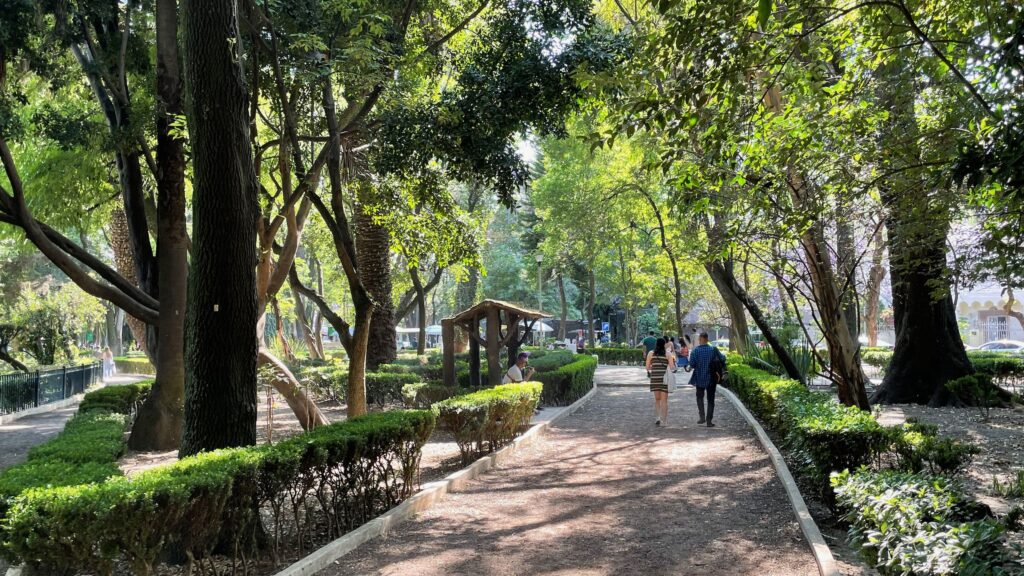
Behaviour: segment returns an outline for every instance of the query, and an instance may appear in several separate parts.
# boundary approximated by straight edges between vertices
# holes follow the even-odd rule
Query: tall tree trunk
[[[759,306],[749,295],[736,279],[730,259],[724,262],[717,260],[705,265],[706,270],[724,300],[734,299],[742,304],[762,333],[764,339],[775,353],[782,365],[783,371],[791,378],[803,381],[803,377],[788,352],[775,334]],[[746,328],[746,321],[742,309],[735,312],[743,319],[743,327]],[[734,313],[730,307],[730,314]]]
[[[588,272],[589,291],[587,309],[588,326],[587,333],[588,345],[591,349],[595,347],[594,312],[596,296],[596,281],[593,266],[591,266]]]
[[[128,444],[134,450],[169,450],[179,447],[182,431],[185,368],[184,363],[184,330],[188,276],[185,185],[184,180],[185,161],[182,142],[171,135],[171,122],[183,112],[177,41],[177,12],[175,0],[156,0],[157,53],[157,92],[159,104],[157,118],[158,203],[157,208],[157,236],[158,240],[157,271],[160,305],[158,331],[149,330],[147,338],[151,346],[155,338],[157,375],[150,393],[139,411]]]
[[[373,371],[381,364],[393,362],[397,357],[397,339],[392,290],[390,246],[390,234],[386,227],[374,221],[372,213],[374,196],[372,186],[369,182],[360,182],[358,186],[359,194],[356,211],[356,249],[359,269],[365,287],[374,300],[373,316],[370,324],[366,363],[369,370]]]
[[[895,349],[882,384],[873,395],[872,401],[882,403],[914,403],[940,406],[957,402],[945,386],[945,382],[974,372],[960,337],[946,271],[946,245],[949,223],[948,208],[942,198],[935,199],[920,169],[909,169],[902,163],[920,163],[921,153],[916,139],[919,135],[915,113],[914,72],[906,60],[900,59],[879,72],[886,79],[879,84],[878,97],[881,107],[889,111],[889,117],[883,127],[879,145],[884,172],[897,175],[889,178],[879,186],[883,203],[887,211],[886,223],[889,237],[890,272],[896,333]]]
[[[247,95],[233,0],[187,0],[184,5],[184,36],[186,83],[190,140],[193,152],[194,180],[193,205],[193,260],[188,282],[188,308],[186,318],[186,380],[184,422],[180,455],[186,456],[217,448],[255,444],[256,438],[256,377],[257,343],[253,335],[258,315],[255,268],[257,263],[257,187],[248,132]]]
[[[860,328],[860,322],[858,310],[858,294],[856,282],[856,249],[853,224],[848,214],[849,206],[844,203],[836,215],[836,224],[837,238],[836,251],[838,256],[837,269],[843,308],[843,317],[854,343],[858,343]]]
[[[566,337],[566,326],[568,315],[568,303],[566,297],[565,287],[563,274],[559,271],[557,275],[557,283],[559,292],[560,304],[560,324],[558,332],[558,339],[564,341]]]
[[[880,223],[876,228],[873,236],[871,264],[866,289],[865,308],[864,312],[865,322],[865,328],[869,346],[877,346],[878,340],[878,323],[880,311],[880,299],[881,287],[886,271],[884,264],[885,242],[885,227]]]
[[[129,237],[127,220],[122,208],[116,208],[111,212],[110,225],[110,241],[114,259],[115,269],[129,282],[135,286],[139,285]],[[146,323],[128,314],[126,321],[133,337],[142,352],[146,353],[152,361],[147,343]]]
[[[749,329],[746,317],[746,309],[743,302],[734,291],[733,286],[740,288],[733,272],[733,260],[729,259],[705,265],[706,270],[716,287],[730,315],[730,348],[742,355],[747,352]]]
[[[285,335],[283,320],[278,302],[276,297],[271,297],[270,302],[275,319],[275,326],[277,339],[287,359],[293,363],[295,360],[295,356],[289,344]]]
[[[420,279],[417,267],[410,267],[410,273],[414,287],[416,291],[418,324],[419,328],[417,347],[417,355],[425,355],[426,335],[426,295],[423,284]]]

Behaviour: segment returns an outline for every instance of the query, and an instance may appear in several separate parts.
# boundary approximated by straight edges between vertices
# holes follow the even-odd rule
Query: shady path
[[[484,475],[465,490],[445,497],[439,504],[394,530],[389,536],[371,541],[323,572],[322,576],[361,574],[415,575],[610,575],[614,574],[771,575],[817,575],[813,558],[801,534],[780,482],[751,430],[728,401],[719,396],[715,428],[698,427],[693,387],[686,387],[671,394],[669,424],[662,429],[654,426],[652,393],[648,392],[642,367],[600,367],[598,373],[599,391],[585,406],[550,429],[539,442],[519,453],[508,466]]]
[[[53,411],[23,417],[6,424],[0,425],[0,470],[23,462],[31,448],[48,440],[62,431],[66,422],[77,412],[78,402]],[[105,385],[110,386],[132,383],[153,377],[151,376],[119,375],[108,379]]]

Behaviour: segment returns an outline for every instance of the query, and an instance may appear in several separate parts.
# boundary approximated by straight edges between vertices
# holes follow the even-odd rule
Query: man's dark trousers
[[[700,422],[705,422],[710,423],[713,421],[715,402],[715,398],[717,383],[710,383],[706,388],[696,387],[696,396],[700,419]],[[704,404],[705,390],[707,393],[707,411],[705,416],[705,408]]]

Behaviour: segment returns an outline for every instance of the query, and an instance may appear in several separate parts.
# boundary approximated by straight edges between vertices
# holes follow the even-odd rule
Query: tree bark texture
[[[886,223],[889,239],[890,271],[896,339],[894,352],[882,384],[874,393],[872,401],[882,403],[914,403],[940,406],[958,402],[944,385],[948,381],[974,372],[961,340],[947,275],[946,248],[949,220],[944,201],[931,198],[936,191],[929,188],[921,171],[906,168],[920,163],[921,153],[917,140],[920,134],[915,115],[915,105],[914,72],[905,61],[897,61],[880,72],[887,80],[880,83],[877,95],[881,105],[891,112],[881,132],[879,146],[885,172],[895,175],[882,182],[879,187],[886,212]]]
[[[258,260],[256,231],[258,215],[256,180],[248,135],[247,94],[239,51],[242,47],[236,28],[235,2],[231,0],[187,0],[184,5],[185,78],[194,171],[193,216],[193,260],[188,282],[188,309],[186,317],[186,381],[184,422],[180,456],[218,448],[254,444],[256,440],[256,373],[257,347],[253,332],[258,316],[255,269]]]
[[[370,326],[366,363],[368,369],[372,371],[382,364],[393,362],[397,357],[397,337],[392,292],[390,245],[390,234],[386,227],[374,221],[372,212],[373,192],[371,185],[365,181],[358,184],[359,194],[356,211],[356,249],[358,266],[364,286],[374,300],[374,309]]]
[[[871,263],[866,290],[864,313],[866,334],[869,346],[877,346],[878,340],[878,324],[880,312],[880,299],[881,287],[886,271],[884,264],[885,242],[885,228],[880,223],[873,234]]]
[[[557,283],[559,292],[560,304],[560,324],[558,332],[558,339],[563,342],[566,337],[566,326],[568,315],[568,303],[567,301],[563,274],[560,271],[557,275]]]
[[[158,331],[149,333],[148,341],[156,340],[156,378],[150,393],[139,411],[128,444],[134,450],[169,450],[179,447],[182,431],[185,371],[184,362],[184,334],[188,277],[186,215],[186,202],[184,181],[185,161],[182,142],[171,135],[171,124],[175,116],[183,112],[177,41],[177,0],[156,0],[157,51],[157,92],[158,98],[157,131],[157,180],[158,294],[161,304]]]
[[[139,285],[128,233],[128,224],[122,208],[115,208],[111,213],[109,229],[110,233],[110,242],[113,253],[115,268],[126,280],[135,286]],[[128,313],[126,321],[132,335],[140,349],[154,362],[154,357],[150,355],[147,343],[146,324]]]
[[[475,268],[468,269],[468,276],[465,281],[458,284],[456,291],[456,313],[463,311],[473,306],[476,302],[480,276],[479,271]],[[468,337],[464,330],[455,330],[455,351],[458,353],[465,352],[468,344]]]

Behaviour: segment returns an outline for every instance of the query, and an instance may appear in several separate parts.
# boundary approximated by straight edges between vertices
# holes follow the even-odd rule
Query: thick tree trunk
[[[730,348],[740,354],[745,354],[747,349],[749,330],[746,317],[746,309],[743,302],[737,295],[733,289],[733,285],[740,287],[733,274],[733,265],[731,259],[725,262],[717,262],[704,266],[723,300],[730,315]]]
[[[895,349],[882,384],[873,395],[872,401],[882,403],[914,403],[940,406],[958,402],[945,386],[947,381],[973,373],[973,367],[968,359],[960,336],[949,286],[946,261],[946,248],[949,223],[948,206],[943,198],[937,198],[921,169],[912,167],[920,162],[919,131],[915,114],[916,91],[912,89],[915,73],[903,59],[897,59],[879,71],[886,81],[879,84],[877,97],[881,106],[890,111],[881,131],[879,145],[884,172],[893,174],[879,185],[889,238],[890,272],[896,333]]]
[[[257,183],[252,161],[247,114],[247,95],[240,57],[241,43],[236,27],[235,4],[232,0],[186,0],[184,11],[184,46],[190,142],[192,146],[194,171],[193,216],[193,260],[189,282],[186,328],[186,378],[184,422],[180,456],[186,456],[217,448],[255,444],[256,438],[256,376],[257,344],[253,334],[258,315],[255,268],[257,264]]]
[[[881,287],[886,271],[883,260],[885,249],[884,226],[880,224],[876,228],[873,238],[871,265],[867,282],[864,314],[866,334],[869,346],[877,346],[878,338],[878,323],[880,311],[880,299]]]
[[[393,362],[397,357],[397,337],[392,292],[390,245],[390,234],[386,227],[374,221],[372,213],[373,191],[370,183],[361,181],[358,185],[359,195],[356,211],[356,240],[357,264],[364,285],[374,300],[373,316],[370,324],[366,363],[369,370],[373,371],[381,364]]]
[[[558,332],[558,338],[560,341],[564,341],[566,337],[566,326],[568,314],[568,303],[566,297],[564,278],[560,271],[557,275],[557,283],[559,292],[560,304],[560,324]]]
[[[114,259],[115,268],[128,282],[135,286],[139,286],[134,259],[131,249],[127,221],[123,209],[117,208],[111,212],[110,227],[110,241]],[[147,330],[144,322],[128,314],[126,321],[132,335],[140,349],[149,356],[151,361],[155,359],[149,353],[149,349],[147,345]]]
[[[175,0],[157,0],[156,5],[157,47],[157,90],[159,101],[157,120],[158,201],[157,210],[158,252],[157,256],[160,309],[158,331],[149,331],[147,338],[151,345],[155,339],[157,375],[150,393],[139,411],[128,444],[134,450],[169,450],[179,447],[182,430],[184,387],[184,332],[188,271],[187,255],[186,206],[184,179],[185,161],[182,142],[171,135],[171,121],[183,112],[177,44],[177,13]]]

